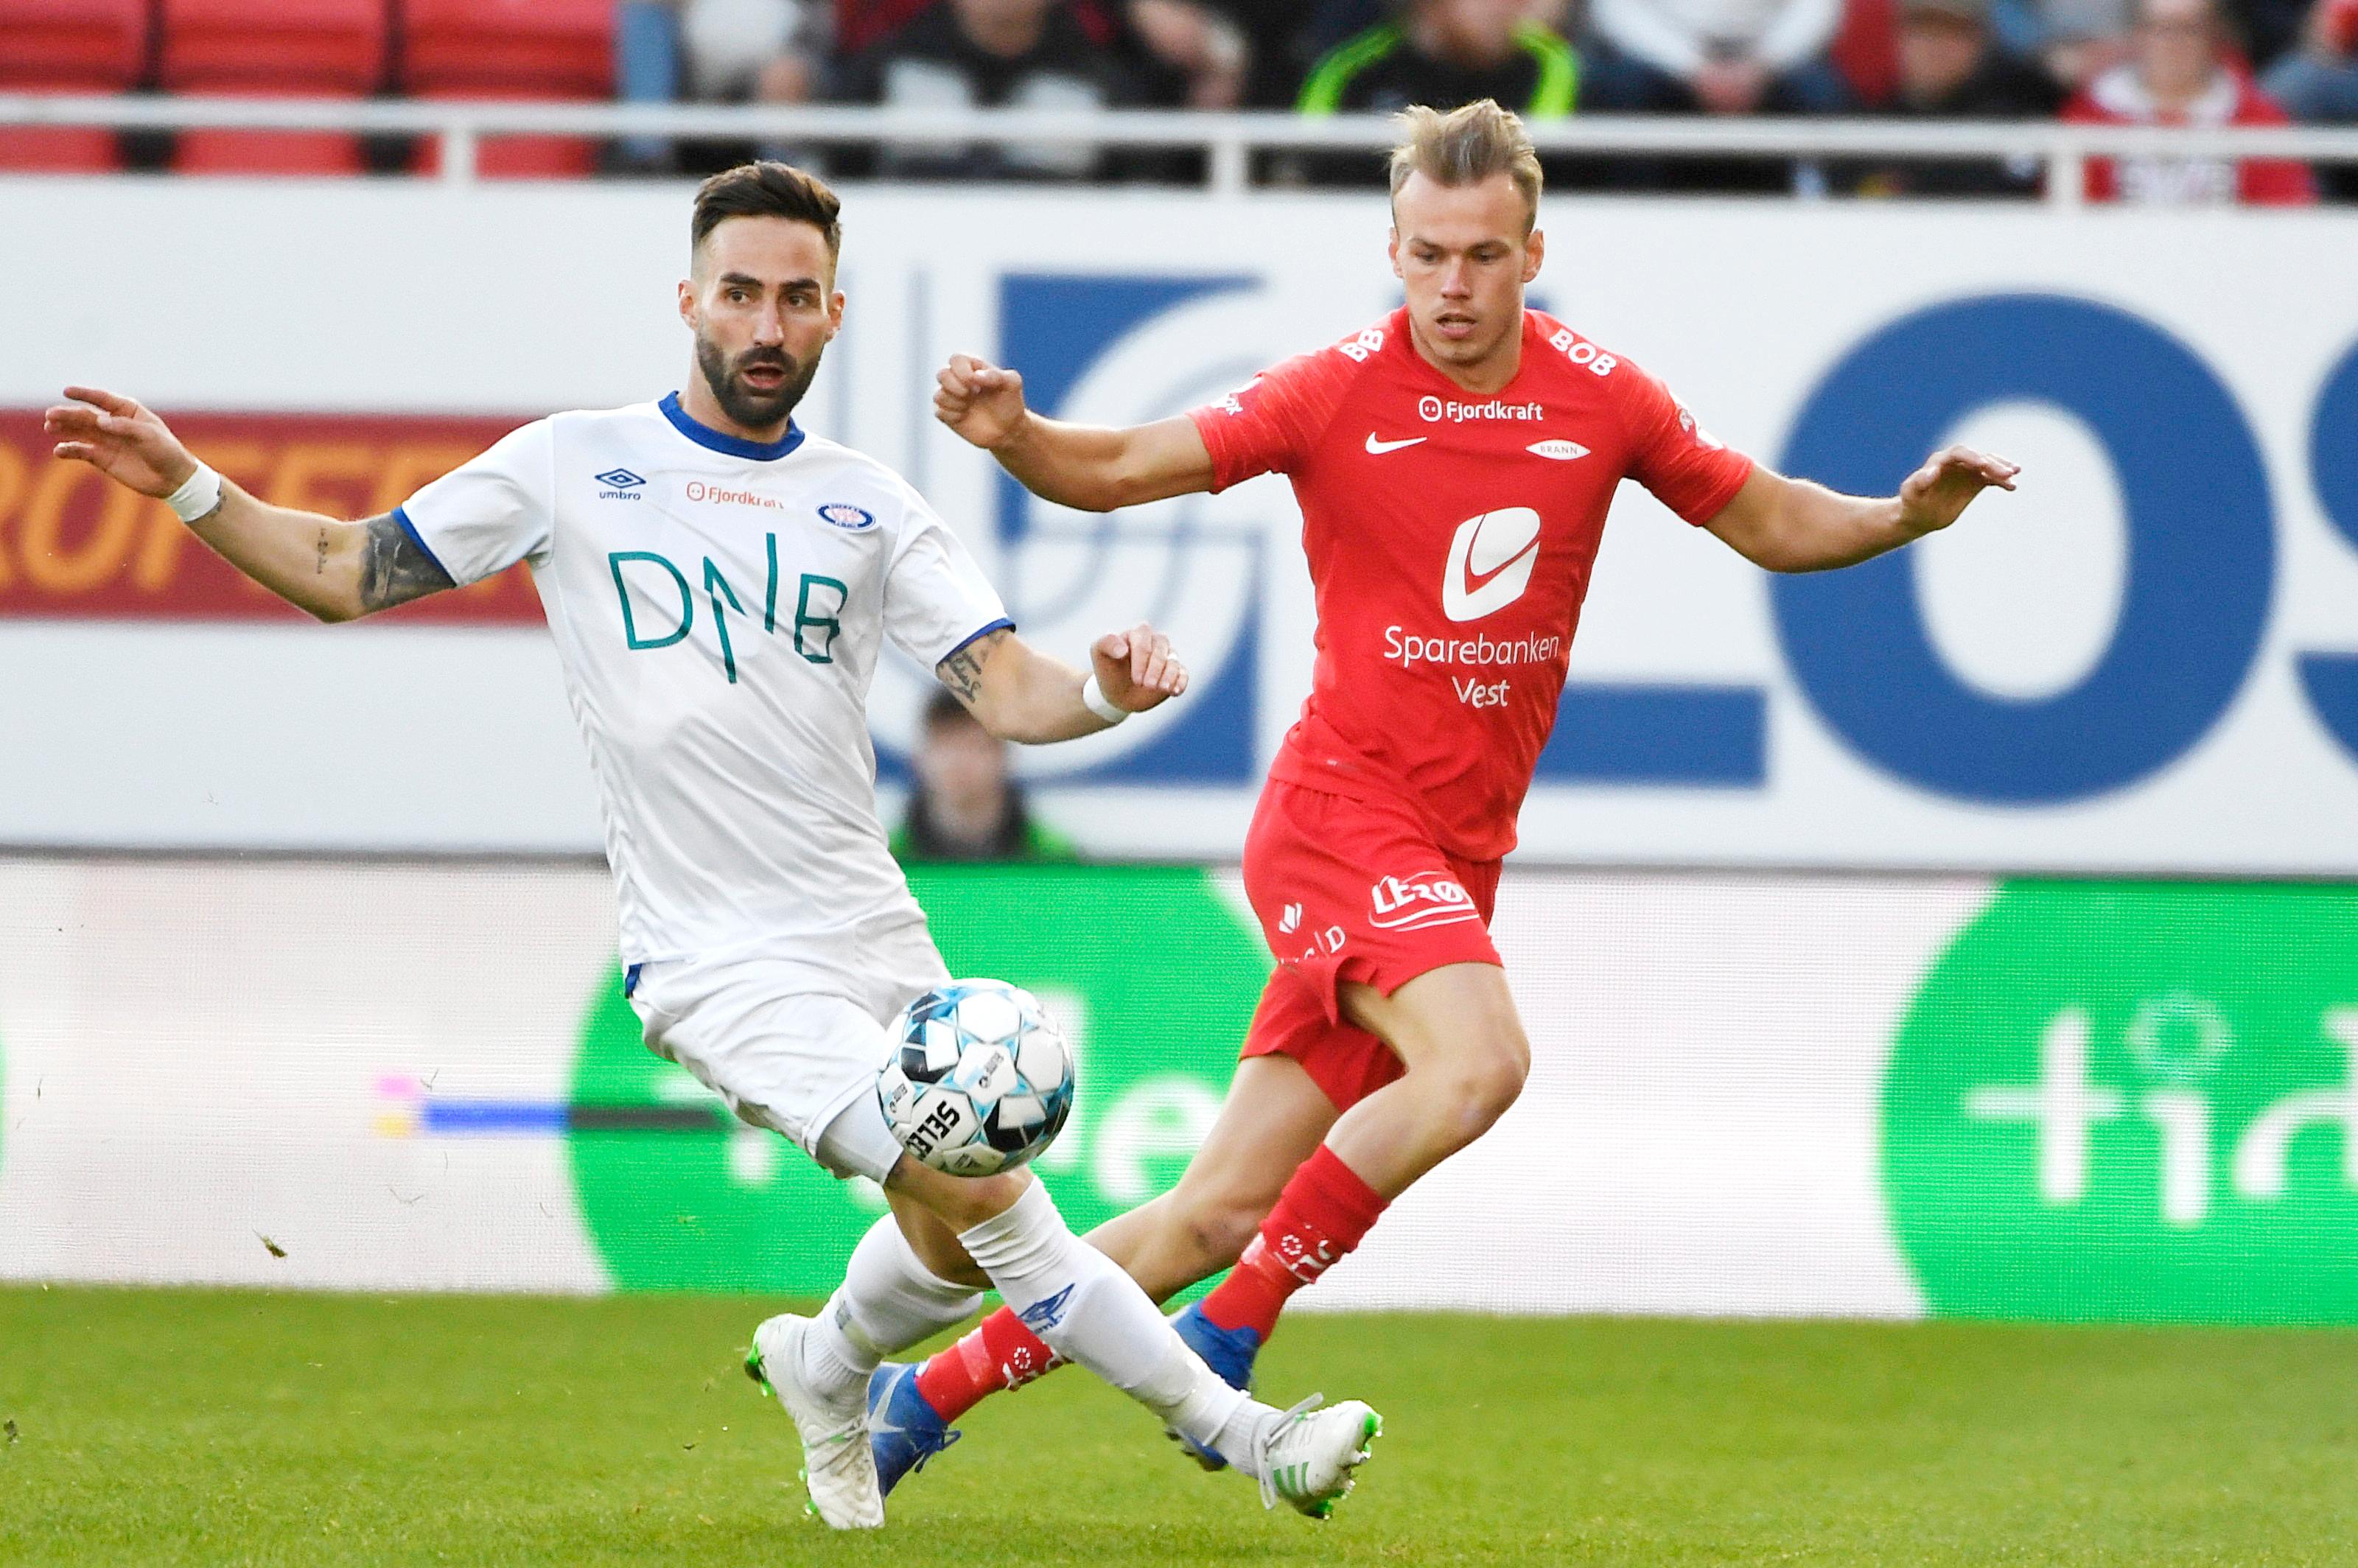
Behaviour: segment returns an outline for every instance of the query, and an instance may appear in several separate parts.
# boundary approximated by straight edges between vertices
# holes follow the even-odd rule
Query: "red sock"
[[[1288,1297],[1321,1276],[1334,1262],[1356,1249],[1386,1207],[1386,1202],[1323,1143],[1289,1180],[1277,1203],[1231,1272],[1201,1303],[1206,1317],[1223,1329],[1250,1326],[1267,1342]]]
[[[918,1370],[917,1386],[919,1393],[944,1421],[956,1420],[990,1393],[1015,1389],[1062,1364],[1046,1345],[1029,1330],[1011,1309],[1001,1306],[951,1346],[935,1355]]]

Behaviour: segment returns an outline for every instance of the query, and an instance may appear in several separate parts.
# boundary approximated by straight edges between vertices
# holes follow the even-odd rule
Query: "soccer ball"
[[[1074,1078],[1071,1054],[1035,997],[1020,988],[990,979],[954,981],[920,995],[888,1028],[892,1049],[880,1071],[876,1093],[887,1121],[903,1146],[921,1162],[951,1175],[977,1177],[1020,1166],[1043,1152],[1063,1128],[1073,1104]]]

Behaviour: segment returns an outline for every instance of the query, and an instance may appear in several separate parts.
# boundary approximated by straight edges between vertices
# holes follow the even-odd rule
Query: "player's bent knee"
[[[1207,1195],[1190,1206],[1178,1216],[1184,1240],[1193,1261],[1199,1266],[1202,1277],[1234,1263],[1257,1232],[1271,1204],[1223,1194]]]
[[[1468,1141],[1488,1129],[1519,1098],[1529,1073],[1529,1049],[1518,1037],[1489,1041],[1481,1048],[1462,1052],[1444,1068],[1432,1101],[1459,1136]]]

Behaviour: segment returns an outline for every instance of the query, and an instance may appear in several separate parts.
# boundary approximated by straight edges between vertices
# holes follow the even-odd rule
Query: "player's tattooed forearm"
[[[389,514],[366,521],[358,594],[364,611],[373,611],[395,606],[456,586],[451,579]]]
[[[330,550],[330,530],[323,525],[318,534],[315,575],[319,576],[325,575]]]
[[[943,684],[967,706],[971,707],[979,699],[981,668],[994,647],[1011,633],[1003,627],[988,633],[968,643],[937,665],[937,676]]]

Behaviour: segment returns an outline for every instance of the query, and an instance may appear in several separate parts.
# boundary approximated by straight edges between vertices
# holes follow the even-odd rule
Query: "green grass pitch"
[[[737,1367],[753,1322],[775,1303],[705,1296],[545,1300],[12,1288],[0,1298],[0,1563],[506,1564],[1129,1564],[2358,1563],[2358,1334],[1295,1315],[1263,1360],[1267,1392],[1284,1400],[1314,1389],[1370,1400],[1388,1419],[1373,1464],[1331,1525],[1262,1511],[1249,1484],[1184,1465],[1143,1414],[1075,1370],[973,1413],[964,1441],[904,1486],[882,1534],[837,1538],[801,1516],[791,1428]]]

